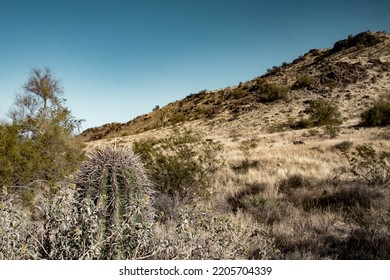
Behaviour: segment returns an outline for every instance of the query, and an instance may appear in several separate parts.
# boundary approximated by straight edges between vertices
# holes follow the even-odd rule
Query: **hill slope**
[[[259,130],[268,131],[291,118],[296,118],[304,115],[305,109],[311,100],[320,96],[333,99],[339,103],[345,123],[352,124],[356,121],[362,110],[380,94],[390,89],[390,34],[382,32],[364,32],[337,42],[332,49],[314,49],[296,59],[291,63],[284,63],[279,67],[273,67],[264,75],[238,85],[215,91],[202,91],[196,94],[192,94],[181,100],[169,104],[148,114],[140,116],[126,123],[113,123],[85,130],[81,135],[87,140],[95,140],[136,134],[153,129],[170,126],[196,120],[202,120],[201,124],[207,124],[218,127],[221,123],[232,122],[240,118],[238,125],[245,119],[245,126],[255,127]]]
[[[365,32],[336,43],[332,49],[312,50],[291,63],[275,67],[262,76],[236,86],[214,91],[205,91],[192,95],[124,124],[108,124],[102,127],[87,130],[83,134],[86,139],[101,139],[87,143],[88,149],[102,145],[117,145],[147,147],[156,145],[158,139],[166,140],[176,136],[178,132],[188,137],[190,130],[196,135],[197,142],[192,147],[199,149],[204,143],[218,146],[212,153],[213,158],[221,158],[223,164],[210,174],[210,199],[200,197],[199,203],[207,206],[215,216],[222,214],[245,221],[245,228],[259,227],[257,223],[265,226],[280,254],[275,258],[288,259],[390,259],[390,253],[390,187],[372,180],[372,176],[386,176],[388,183],[390,172],[390,131],[388,127],[361,128],[354,125],[360,122],[360,113],[376,100],[379,95],[390,90],[390,34]],[[324,127],[292,130],[288,124],[308,115],[308,108],[312,100],[320,97],[334,101],[340,106],[343,120],[339,133],[334,138],[324,132]],[[174,201],[163,198],[159,204],[164,213],[178,214]],[[157,175],[165,174],[164,165],[146,164],[150,171],[157,165]],[[356,157],[356,151],[369,152],[365,157],[357,158],[355,170],[350,159]],[[182,174],[176,163],[171,170],[173,178]],[[171,235],[172,231],[161,225],[159,231]],[[178,157],[168,158],[169,163],[175,163]],[[359,171],[364,171],[363,176],[358,176]]]

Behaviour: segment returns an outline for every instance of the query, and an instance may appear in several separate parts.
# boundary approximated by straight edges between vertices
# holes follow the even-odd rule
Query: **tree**
[[[41,69],[33,68],[30,76],[24,86],[25,92],[16,96],[15,103],[9,114],[13,124],[5,124],[0,127],[0,153],[2,157],[0,169],[0,186],[29,186],[28,190],[36,187],[52,191],[56,190],[55,186],[67,176],[76,170],[84,155],[82,142],[74,137],[74,135],[81,122],[73,117],[70,110],[64,105],[65,101],[59,97],[63,93],[60,81],[54,78],[52,71],[48,68]],[[8,151],[11,143],[12,152]]]
[[[36,68],[32,69],[31,75],[28,81],[24,86],[25,92],[30,92],[42,98],[43,102],[42,115],[46,115],[47,103],[49,101],[54,105],[59,105],[59,96],[63,93],[63,89],[59,80],[56,80],[53,76],[51,69],[46,66],[43,70]]]

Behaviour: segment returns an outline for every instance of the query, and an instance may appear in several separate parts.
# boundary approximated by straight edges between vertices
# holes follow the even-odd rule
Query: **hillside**
[[[146,166],[162,192],[173,189],[171,183],[180,177],[184,186],[196,178],[191,159],[196,160],[205,145],[214,149],[206,156],[201,156],[200,164],[207,165],[210,158],[222,159],[223,164],[207,175],[210,179],[210,199],[200,196],[198,202],[210,209],[213,217],[226,216],[240,221],[245,228],[252,229],[264,225],[265,231],[254,230],[249,236],[270,236],[273,245],[270,256],[267,245],[254,243],[249,246],[252,252],[249,258],[306,259],[389,259],[390,245],[390,187],[390,133],[389,127],[363,127],[358,125],[361,121],[361,113],[377,101],[380,95],[390,92],[390,35],[386,33],[365,32],[334,43],[333,49],[318,49],[312,50],[290,63],[271,69],[264,75],[232,87],[214,91],[203,91],[172,103],[162,108],[123,124],[109,124],[83,132],[83,137],[88,140],[87,149],[91,150],[95,147],[110,145],[134,147],[147,159],[151,154],[151,148],[162,149],[159,161],[146,162]],[[341,124],[329,129],[323,125],[304,127],[296,125],[299,120],[310,118],[311,106],[318,98],[336,103],[341,113]],[[177,220],[183,204],[163,196],[159,198],[156,205],[169,224]],[[162,235],[177,236],[165,223],[157,229]],[[183,140],[191,139],[192,135],[198,136],[198,142],[189,144],[183,149]],[[183,258],[200,258],[195,252]],[[206,240],[210,238],[209,233],[203,233],[199,235]],[[226,236],[236,235],[225,228]],[[163,180],[159,180],[164,174],[170,175]],[[174,157],[163,157],[164,152]],[[195,152],[187,147],[197,147]],[[179,132],[183,136],[176,139]],[[190,211],[194,214],[204,212]],[[194,217],[193,225],[198,223]],[[183,185],[174,185],[180,189]]]
[[[197,126],[207,126],[218,134],[222,124],[241,129],[253,128],[257,131],[270,132],[283,129],[284,124],[289,120],[305,116],[307,105],[314,99],[321,96],[336,101],[341,108],[344,125],[352,125],[357,123],[361,111],[374,101],[378,95],[387,91],[390,83],[390,34],[383,32],[364,32],[336,42],[332,49],[314,49],[296,59],[290,63],[284,63],[280,66],[269,69],[266,74],[238,85],[219,90],[211,91],[206,90],[188,96],[182,100],[173,102],[148,114],[140,116],[126,123],[113,123],[85,130],[81,135],[86,141],[138,134],[147,131],[193,121],[197,121]]]

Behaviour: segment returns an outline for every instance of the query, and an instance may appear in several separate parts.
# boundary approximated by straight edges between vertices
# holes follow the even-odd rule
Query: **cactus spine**
[[[100,215],[99,224],[99,234],[98,239],[102,240],[102,244],[100,254],[100,259],[122,259],[135,258],[140,254],[140,250],[146,250],[148,237],[151,232],[151,226],[153,219],[153,213],[150,201],[153,192],[151,186],[139,157],[133,153],[130,149],[115,146],[99,147],[91,153],[88,160],[82,165],[76,177],[77,199],[80,204],[86,199],[93,200],[95,205],[99,210]]]

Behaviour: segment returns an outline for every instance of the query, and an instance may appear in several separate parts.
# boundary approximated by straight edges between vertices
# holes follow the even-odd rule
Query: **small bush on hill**
[[[361,116],[362,122],[361,124],[364,126],[383,126],[390,125],[390,94],[386,94],[381,96],[379,100],[370,108],[363,112]]]
[[[324,131],[324,135],[328,135],[332,138],[336,137],[339,133],[339,129],[338,125],[342,124],[341,114],[338,107],[337,103],[330,100],[320,98],[312,101],[307,111],[309,114],[309,118],[303,118],[295,122],[293,121],[289,121],[288,126],[293,129],[301,129],[319,126],[325,126]]]
[[[257,79],[255,84],[250,88],[249,89],[250,92],[254,92],[257,94],[259,102],[272,102],[278,100],[287,99],[288,97],[289,87],[276,84],[277,83],[272,83],[263,78],[259,78],[261,79]]]
[[[293,84],[292,89],[296,89],[309,88],[314,84],[315,80],[314,78],[307,75],[299,75],[297,78],[295,83]]]
[[[332,101],[320,98],[315,100],[311,103],[309,108],[310,120],[315,126],[330,125],[340,125],[342,122],[341,118],[341,114],[336,103]]]

